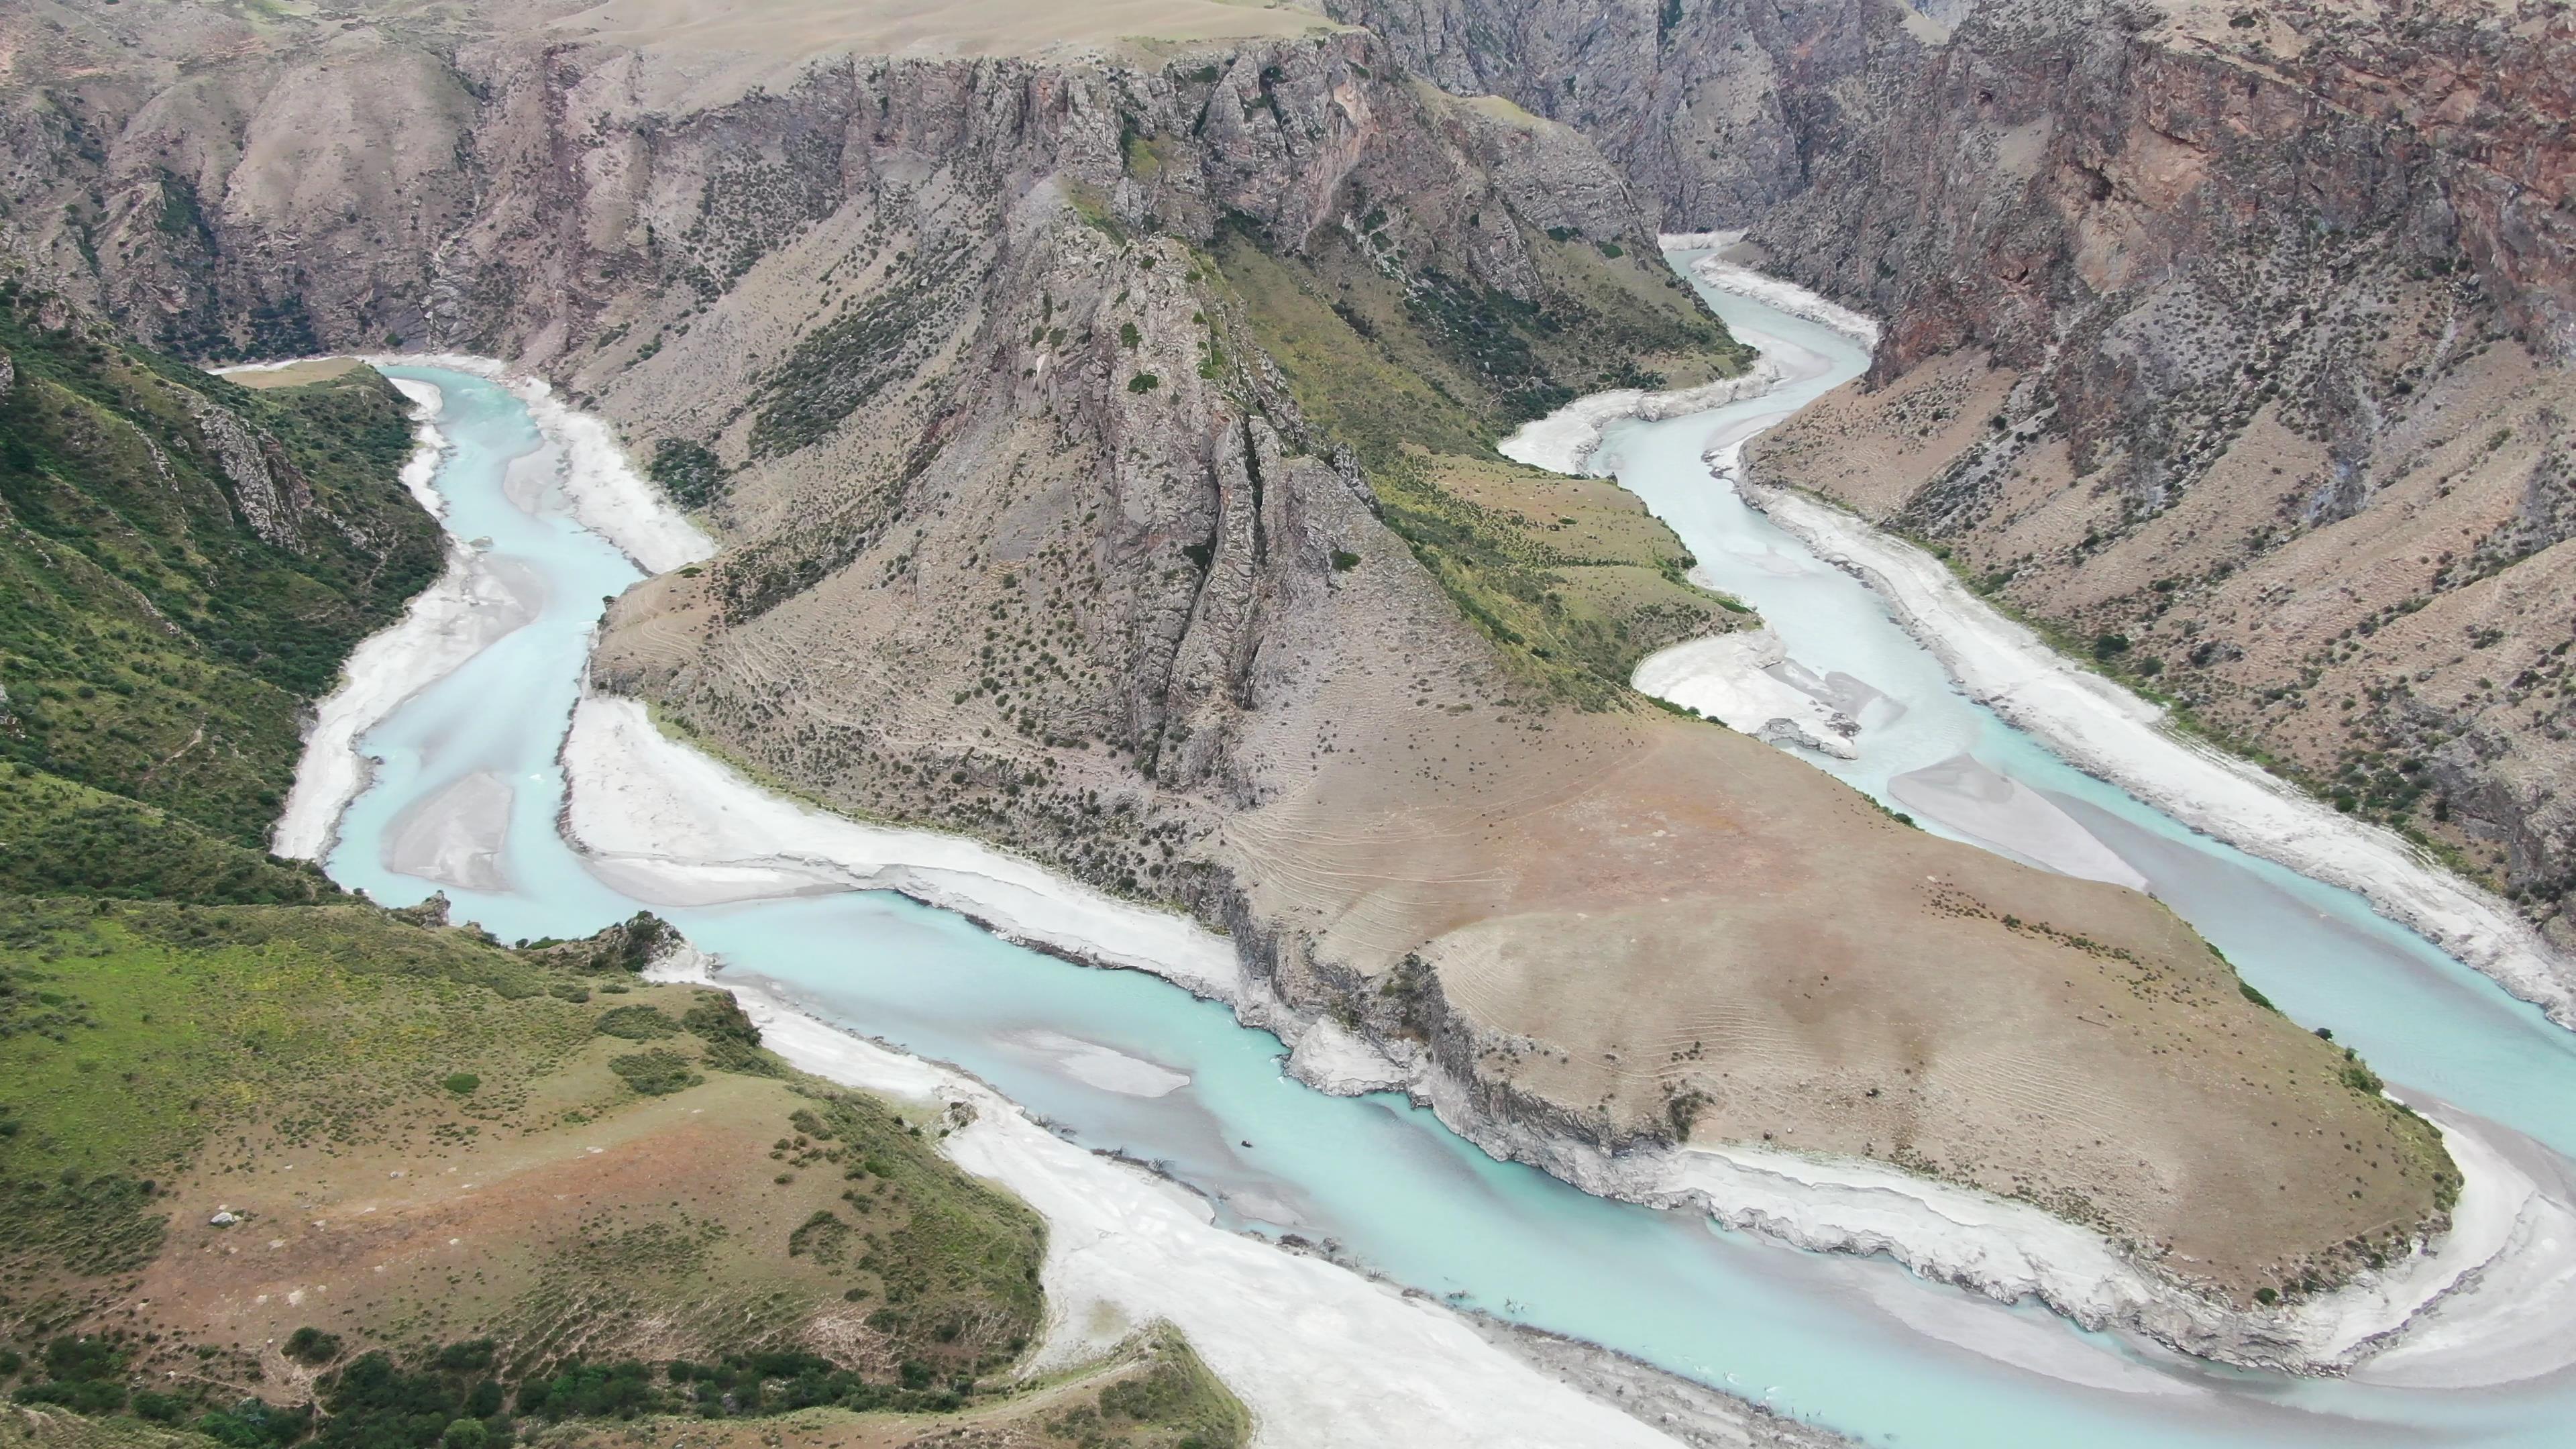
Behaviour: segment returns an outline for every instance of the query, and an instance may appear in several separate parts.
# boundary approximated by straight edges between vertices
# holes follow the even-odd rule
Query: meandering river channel
[[[890,894],[855,892],[660,911],[734,972],[757,973],[822,1017],[969,1070],[1085,1143],[1155,1160],[1215,1201],[1227,1225],[1324,1241],[1394,1280],[1483,1310],[1600,1343],[1874,1443],[1989,1449],[2000,1446],[2561,1444],[2576,1416],[2576,1385],[2565,1375],[2469,1392],[2225,1372],[1916,1278],[1888,1262],[1808,1254],[1712,1228],[1701,1218],[1592,1199],[1532,1169],[1495,1162],[1398,1097],[1327,1098],[1285,1078],[1278,1042],[1156,978],[1072,967]],[[1710,301],[1739,331],[1808,350],[1831,365],[1785,391],[1686,418],[1614,427],[1604,447],[1623,481],[1677,529],[1718,585],[1758,607],[1801,665],[1851,676],[1905,707],[1863,732],[1857,759],[1815,761],[1884,800],[1894,778],[1965,755],[2049,798],[2141,875],[2291,1015],[2359,1047],[2386,1077],[2576,1154],[2576,1039],[2349,895],[2216,844],[2069,767],[1962,695],[1861,583],[1825,564],[1711,478],[1700,455],[1713,440],[1791,411],[1856,373],[1866,358],[1840,336],[1757,303],[1711,293]],[[457,914],[507,938],[581,935],[643,907],[599,880],[557,833],[564,781],[556,760],[602,603],[640,575],[521,467],[541,442],[524,404],[489,379],[430,366],[384,369],[442,390],[448,454],[434,479],[452,533],[508,567],[529,619],[402,706],[363,740],[376,774],[342,820],[330,874],[392,905],[426,898],[432,882],[391,868],[406,812],[463,782],[507,810],[476,890],[447,887]]]

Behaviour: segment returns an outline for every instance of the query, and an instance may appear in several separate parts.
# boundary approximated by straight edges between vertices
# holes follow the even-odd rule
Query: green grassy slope
[[[157,902],[0,899],[0,1196],[14,1225],[0,1257],[0,1335],[29,1365],[20,1384],[40,1396],[66,1376],[37,1350],[138,1291],[137,1273],[184,1292],[203,1249],[172,1238],[213,1193],[240,1204],[272,1199],[279,1157],[301,1164],[299,1190],[320,1193],[327,1173],[437,1177],[427,1163],[483,1149],[482,1168],[582,1180],[593,1127],[651,1113],[664,1098],[744,1160],[726,1165],[721,1198],[677,1212],[686,1172],[657,1173],[639,1194],[584,1182],[593,1217],[570,1239],[543,1225],[488,1231],[477,1261],[502,1286],[448,1288],[446,1328],[502,1342],[500,1367],[525,1380],[551,1380],[583,1352],[643,1339],[719,1359],[732,1348],[793,1353],[801,1325],[845,1301],[865,1302],[868,1329],[932,1377],[906,1387],[887,1373],[851,1375],[820,1402],[930,1407],[890,1392],[949,1393],[955,1378],[1000,1366],[1038,1330],[1043,1224],[1027,1207],[948,1164],[918,1115],[791,1071],[723,994],[634,984],[617,951],[522,950],[366,905],[198,907]],[[405,1308],[345,1286],[332,1328],[355,1345],[405,1345]],[[136,1367],[172,1356],[148,1341],[118,1349]],[[776,1378],[836,1370],[809,1354]],[[205,1329],[172,1319],[163,1328],[191,1337]],[[470,1184],[449,1211],[471,1211]]]
[[[354,642],[391,621],[442,566],[439,532],[395,476],[411,445],[402,397],[367,370],[306,387],[255,393],[134,348],[21,279],[0,278],[0,348],[15,375],[0,408],[0,760],[158,807],[216,838],[257,850],[272,820],[299,751],[298,711],[330,686]],[[310,497],[266,539],[250,523],[204,412],[213,407],[239,420],[279,489]],[[16,822],[43,815],[67,797],[52,793],[8,807]],[[24,790],[14,773],[0,777],[0,791]]]
[[[507,948],[425,911],[388,912],[261,848],[299,753],[299,713],[441,565],[439,530],[398,484],[411,443],[401,396],[365,369],[303,387],[248,391],[129,347],[58,299],[0,280],[0,1027],[0,1392],[0,1439],[87,1447],[489,1449],[653,1414],[732,1420],[766,1444],[777,1415],[1010,1410],[1016,1397],[977,1385],[1023,1352],[1041,1329],[1044,1223],[1030,1208],[941,1157],[942,1118],[795,1073],[726,995],[634,980],[666,930],[646,915],[584,941]],[[1114,1367],[1088,1416],[1028,1440],[1049,1445],[1239,1445],[1249,1420],[1176,1341]],[[405,1224],[432,1212],[475,1234],[470,1274],[402,1245]],[[240,1271],[330,1277],[328,1300],[239,1291]],[[395,1235],[368,1272],[352,1273],[332,1255],[370,1229]],[[245,489],[245,446],[269,479]]]
[[[1673,534],[1616,485],[1555,475],[1501,459],[1494,446],[1518,424],[1587,392],[1617,387],[1688,386],[1741,371],[1753,355],[1686,293],[1659,284],[1660,259],[1615,255],[1575,238],[1539,242],[1547,291],[1533,304],[1467,288],[1442,274],[1392,275],[1339,236],[1322,237],[1308,254],[1285,255],[1238,229],[1219,239],[1212,261],[1259,345],[1280,365],[1309,427],[1357,456],[1382,504],[1382,516],[1458,607],[1538,689],[1586,709],[1614,708],[1634,700],[1626,682],[1640,658],[1674,641],[1735,628],[1751,617],[1740,604],[1687,582],[1692,559]]]

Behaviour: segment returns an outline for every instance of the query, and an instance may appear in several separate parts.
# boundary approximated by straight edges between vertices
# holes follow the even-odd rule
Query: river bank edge
[[[2383,828],[2358,821],[2240,757],[2170,728],[2164,710],[2082,664],[1969,590],[1942,562],[1837,504],[1763,481],[1743,457],[1748,438],[1708,455],[1712,474],[1827,561],[1859,578],[1884,600],[1900,626],[1939,661],[1965,694],[2045,744],[2063,760],[2206,835],[2363,898],[2380,914],[2407,927],[2566,1028],[2576,1031],[2576,959],[2554,946],[2504,901]],[[1689,274],[1709,287],[1777,308],[1874,347],[1880,330],[1873,319],[1714,253],[1688,263]],[[1741,232],[1665,235],[1666,251],[1728,247]],[[2064,697],[2032,698],[2031,690],[2044,676]],[[2176,779],[2204,775],[2198,791]]]
[[[2576,1223],[2576,1203],[2505,1167],[2505,1156],[2452,1113],[2434,1120],[2465,1183],[2449,1224],[2419,1235],[2409,1258],[2313,1296],[2266,1310],[2215,1303],[2150,1260],[2041,1210],[1891,1170],[1882,1164],[1816,1160],[1745,1147],[1668,1149],[1721,1160],[1644,1165],[1657,1154],[1644,1148],[1614,1153],[1521,1123],[1490,1123],[1462,1086],[1405,1066],[1405,1089],[1491,1155],[1533,1164],[1592,1193],[1660,1206],[1694,1203],[1722,1222],[1812,1250],[1886,1255],[1920,1275],[2013,1301],[2026,1294],[2088,1328],[2124,1330],[2213,1362],[2293,1373],[2338,1374],[2400,1341],[2408,1325],[2464,1289],[2488,1285],[2499,1257],[2514,1249],[2512,1221],[2525,1212]],[[1981,694],[1946,627],[1954,617],[1907,609],[1908,598],[1878,571],[1852,565],[1852,551],[1909,547],[1809,498],[1744,488],[1747,503],[1810,509],[1847,525],[1828,536],[1775,519],[1825,560],[1857,575],[1962,689],[2081,768],[2214,837],[2270,856],[2225,830],[2226,811],[2178,809],[2127,776],[2151,774],[2060,743],[2067,716],[2001,692]],[[1678,396],[1622,392],[1590,395],[1520,429],[1502,448],[1514,460],[1562,472],[1589,473],[1605,427],[1626,416],[1658,421],[1682,410],[1655,406]],[[1879,336],[1875,321],[1715,253],[1693,257],[1684,267],[1700,283],[1806,319],[1870,348]],[[2275,857],[2281,864],[2360,894],[2382,913],[2450,950],[2449,934],[2393,908],[2353,873]],[[1838,1190],[1893,1194],[1912,1221],[1892,1223],[1863,1206],[1842,1221],[1818,1213],[1818,1195]],[[2077,675],[2093,696],[2127,696],[2114,684],[2067,662],[2034,634],[1997,615],[1997,626],[2028,635],[2029,657],[2053,674]],[[1715,481],[1740,487],[1746,433],[1706,455]],[[2249,787],[2291,806],[2310,804],[2326,828],[2368,833],[2264,776]],[[1667,254],[1731,245],[1737,233],[1665,236]],[[1956,590],[1965,607],[1993,613],[1925,553],[1926,572]],[[2477,887],[2443,874],[2438,881],[2477,907]],[[2513,918],[2498,902],[2490,940],[2510,937]],[[1745,694],[1743,678],[1698,680],[1727,694]],[[1346,1066],[1354,1083],[1404,1075]],[[2207,747],[2158,731],[2171,744],[2224,761]],[[2161,715],[2147,702],[2129,697],[2130,717]],[[1795,378],[1777,367],[1767,370],[1772,388]],[[1757,399],[1762,389],[1745,388],[1726,401]],[[1692,647],[1688,642],[1649,658],[1647,665]],[[1590,440],[1577,450],[1562,445],[1578,434]],[[2512,991],[2514,982],[2471,962]],[[1735,660],[1735,676],[1755,666]]]
[[[2398,1340],[2408,1323],[2486,1270],[2517,1246],[2516,1226],[2538,1193],[2528,1176],[2497,1171],[2500,1156],[2457,1119],[2436,1120],[2465,1179],[2452,1227],[2397,1263],[2329,1293],[2264,1311],[2215,1303],[2088,1229],[2026,1204],[1874,1164],[1741,1146],[1631,1146],[1616,1150],[1491,1110],[1469,1084],[1412,1042],[1372,1040],[1285,1004],[1258,973],[1209,971],[1207,958],[1236,956],[1226,940],[1178,917],[1100,895],[1017,858],[961,838],[860,824],[768,792],[714,758],[659,731],[640,701],[593,694],[578,703],[560,757],[569,788],[563,819],[568,840],[628,889],[697,872],[720,872],[728,901],[798,893],[819,883],[892,891],[965,916],[1005,939],[1084,966],[1144,971],[1232,1009],[1240,1024],[1269,1033],[1289,1049],[1288,1075],[1330,1095],[1400,1092],[1489,1156],[1539,1169],[1590,1195],[1651,1207],[1697,1211],[1729,1227],[1801,1250],[1887,1257],[1917,1275],[2009,1303],[2029,1297],[2088,1329],[2124,1332],[2212,1362],[2290,1373],[2336,1374]],[[1100,944],[1120,920],[1193,937],[1195,964]],[[927,868],[899,858],[930,851],[941,861]],[[978,858],[997,873],[960,867]]]
[[[707,979],[715,963],[688,949],[663,965],[735,993],[773,1030],[772,1043],[801,1068],[861,1089],[962,1104],[951,1157],[1029,1202],[1050,1223],[1049,1293],[1059,1331],[1030,1361],[1039,1368],[1095,1355],[1145,1320],[1176,1322],[1230,1386],[1265,1415],[1263,1444],[1334,1446],[1366,1442],[1378,1428],[1413,1421],[1425,1444],[1473,1431],[1459,1441],[1539,1447],[1573,1442],[1642,1448],[1676,1443],[1832,1449],[1850,1441],[1636,1364],[1604,1368],[1612,1353],[1538,1355],[1436,1300],[1339,1263],[1216,1227],[1204,1199],[1136,1164],[1063,1141],[999,1094],[959,1070],[910,1057],[798,1012],[749,981]],[[1134,938],[1143,937],[1157,973],[1202,996],[1244,1000],[1231,944],[1185,921],[1052,880],[1035,866],[963,837],[889,830],[829,817],[829,825],[897,844],[882,876],[837,873],[829,889],[885,888],[966,917],[998,935],[1087,966],[1142,969]],[[502,610],[505,628],[463,632],[424,625],[477,611],[469,581],[482,555],[458,543],[459,566],[400,623],[381,632],[322,710],[335,727],[311,734],[297,777],[328,818],[306,840],[320,853],[335,843],[339,814],[369,780],[359,737],[526,619]],[[808,891],[816,882],[792,865],[679,867],[665,859],[663,875],[707,874],[716,898],[747,899]],[[668,512],[653,493],[566,489],[576,521],[616,544],[601,511],[635,504]],[[661,735],[637,702],[587,700],[632,711],[630,723],[668,748],[670,758],[722,773],[715,759]],[[1262,1310],[1292,1304],[1315,1309],[1331,1331],[1285,1331]],[[1654,1425],[1615,1400],[1656,1383]],[[1211,1252],[1239,1270],[1231,1281],[1204,1281]],[[476,358],[470,373],[510,386],[500,365]],[[1105,1288],[1101,1263],[1122,1253],[1133,1262]],[[530,408],[551,449],[568,442],[542,413]],[[582,756],[568,728],[563,753],[570,780]],[[966,1133],[975,1121],[1020,1124],[987,1131],[991,1144]],[[1118,1330],[1104,1333],[1093,1304],[1113,1306]],[[567,834],[582,794],[569,789],[561,815]],[[669,537],[668,529],[646,528],[624,538]],[[1189,1311],[1200,1302],[1226,1305],[1222,1314]],[[426,455],[443,461],[448,445],[439,438]],[[436,405],[414,394],[423,422]],[[1283,1270],[1301,1281],[1266,1282]]]
[[[1144,970],[1233,1007],[1243,1024],[1270,1032],[1291,1049],[1291,1074],[1326,1091],[1403,1090],[1493,1157],[1533,1165],[1595,1195],[1661,1206],[1687,1205],[1785,1244],[1817,1250],[1886,1254],[1918,1274],[2009,1300],[2028,1293],[2087,1326],[2123,1328],[2217,1361],[2299,1372],[2335,1372],[2340,1361],[2275,1348],[2312,1337],[2284,1326],[2282,1315],[2245,1313],[2205,1304],[2122,1263],[2120,1273],[2074,1271],[2029,1251],[2033,1237],[2087,1232],[2032,1209],[1921,1179],[1871,1184],[1866,1202],[1883,1219],[1859,1222],[1820,1201],[1818,1165],[1785,1153],[1733,1150],[1724,1160],[1747,1176],[1676,1184],[1672,1153],[1618,1153],[1518,1123],[1487,1120],[1465,1086],[1426,1062],[1363,1080],[1326,1063],[1395,1062],[1385,1046],[1360,1043],[1324,1020],[1298,1017],[1242,971],[1232,943],[1180,917],[1108,898],[967,837],[860,825],[768,794],[703,753],[661,735],[638,702],[590,696],[577,707],[562,753],[569,786],[563,821],[576,845],[611,863],[735,874],[721,898],[748,899],[815,887],[817,870],[841,888],[886,888],[967,916],[1008,939],[1087,965]],[[874,850],[781,853],[779,821],[765,812],[751,834],[757,847],[735,855],[630,848],[657,843],[650,810],[633,838],[578,824],[582,808],[603,798],[603,780],[627,787],[665,772],[633,756],[646,737],[697,770],[728,780],[735,801],[756,798],[834,830],[874,835]],[[368,695],[390,709],[463,661],[416,649],[397,658],[409,682],[389,678]],[[631,711],[605,770],[585,763],[583,719],[600,719],[602,710]],[[593,517],[602,507],[663,507],[648,491],[622,498],[572,498],[581,522],[614,539]],[[1143,953],[1102,939],[1177,931],[1183,939]],[[702,819],[679,828],[677,837],[705,847],[726,834]],[[1961,1236],[1958,1224],[1990,1219],[1999,1209],[2004,1219],[1995,1231]],[[2081,1257],[2119,1261],[2109,1244],[2096,1240]],[[1727,1190],[1759,1183],[1759,1198],[1729,1202]],[[1890,1224],[1882,1215],[1899,1198],[1911,1220]],[[478,358],[477,375],[495,376],[499,365]],[[1707,1149],[1680,1149],[1686,1164]]]

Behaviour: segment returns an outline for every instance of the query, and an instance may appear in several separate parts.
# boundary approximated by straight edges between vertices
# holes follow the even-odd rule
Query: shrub
[[[638,1092],[645,1095],[663,1095],[673,1093],[701,1083],[703,1079],[692,1070],[688,1059],[666,1049],[657,1048],[645,1052],[612,1058],[609,1067]]]
[[[312,1425],[312,1412],[309,1405],[290,1410],[278,1408],[257,1399],[245,1399],[231,1409],[211,1411],[199,1417],[193,1428],[230,1449],[276,1449],[302,1438]]]
[[[292,1360],[311,1366],[326,1363],[339,1356],[343,1345],[337,1336],[310,1326],[297,1328],[289,1337],[281,1349],[284,1355]]]
[[[1157,375],[1147,372],[1141,372],[1131,377],[1127,385],[1127,390],[1135,394],[1149,393],[1159,387],[1160,381]]]
[[[762,1039],[757,1027],[728,993],[700,993],[693,1005],[683,1015],[682,1024],[711,1045],[728,1042],[747,1048],[758,1048]]]
[[[110,1413],[126,1405],[127,1393],[124,1384],[110,1380],[57,1380],[42,1383],[23,1385],[12,1395],[20,1403],[55,1405],[88,1414]]]
[[[1331,564],[1336,571],[1347,572],[1357,567],[1362,560],[1358,554],[1344,550],[1336,549],[1331,552]]]
[[[472,1072],[458,1071],[450,1074],[443,1079],[443,1085],[447,1091],[459,1096],[468,1096],[480,1088],[480,1077]]]
[[[593,1029],[598,1033],[635,1041],[644,1041],[676,1036],[682,1027],[656,1008],[648,1005],[634,1004],[615,1007],[601,1015]]]

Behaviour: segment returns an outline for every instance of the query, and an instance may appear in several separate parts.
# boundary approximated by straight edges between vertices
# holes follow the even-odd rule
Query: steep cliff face
[[[1665,231],[1739,227],[1806,187],[1811,163],[1848,113],[1870,113],[1878,86],[1920,50],[1919,38],[1943,29],[1894,0],[1857,4],[1820,0],[1751,4],[1736,0],[1613,0],[1606,4],[1573,4],[1563,0],[1325,0],[1328,13],[1377,32],[1407,67],[1458,93],[1496,93],[1592,137],[1637,188]]]
[[[1761,450],[1762,466],[1950,545],[1973,577],[2349,808],[2436,843],[2510,892],[2565,945],[2576,809],[2556,784],[2576,762],[2560,685],[2570,621],[2565,422],[2574,225],[2560,208],[2571,157],[2558,128],[2572,31],[2554,11],[2419,4],[2368,17],[2336,7],[2078,6],[1989,3],[1911,65],[1879,120],[1817,160],[1809,188],[1762,218],[1753,234],[1789,270],[1890,319],[1875,395],[1805,420]]]

